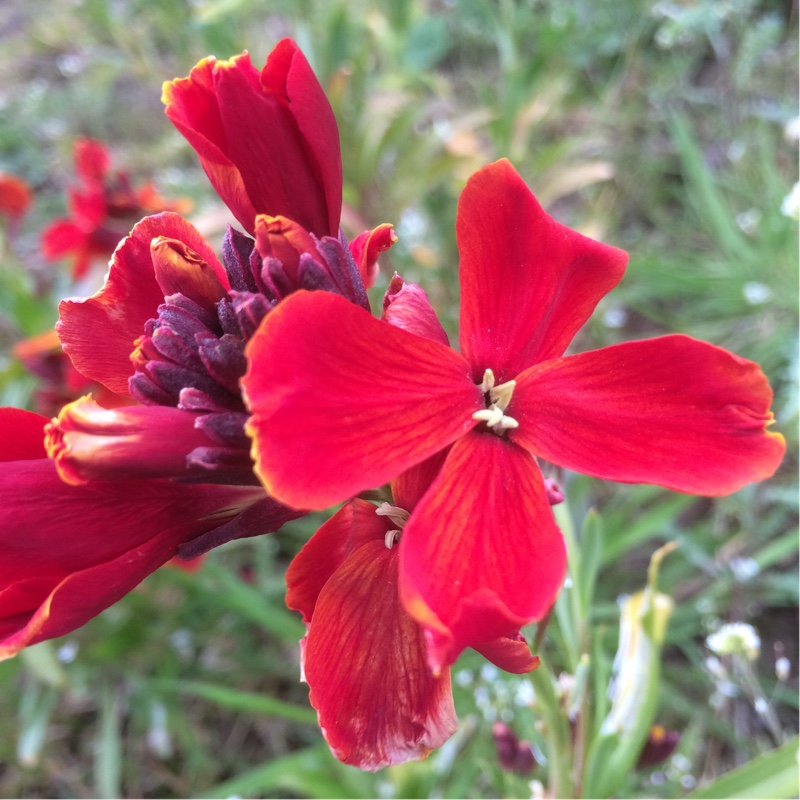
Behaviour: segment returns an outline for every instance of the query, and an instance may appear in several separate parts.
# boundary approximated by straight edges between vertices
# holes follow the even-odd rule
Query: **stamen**
[[[492,404],[489,408],[480,410],[473,413],[472,418],[476,420],[485,422],[488,427],[498,434],[502,433],[502,431],[519,427],[519,423],[514,418],[504,415],[501,410],[496,404]]]
[[[514,379],[498,386],[492,387],[489,391],[490,397],[496,406],[503,411],[507,408],[512,396],[516,383]]]
[[[401,531],[397,530],[388,530],[385,535],[385,546],[391,550],[395,543],[399,542],[401,534]]]
[[[480,385],[481,391],[484,393],[490,392],[493,388],[495,383],[495,378],[493,372],[489,367],[485,371],[482,382]]]
[[[387,502],[382,502],[376,509],[375,513],[380,516],[387,516],[402,530],[410,515],[408,511],[399,507],[391,505]],[[399,538],[399,531],[397,531],[398,535]]]

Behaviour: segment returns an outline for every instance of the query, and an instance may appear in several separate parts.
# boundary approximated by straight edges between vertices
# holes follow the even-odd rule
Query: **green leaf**
[[[291,720],[296,722],[315,723],[317,718],[315,710],[294,705],[266,695],[232,689],[227,687],[204,682],[171,680],[155,680],[151,684],[155,689],[203,698],[229,709]]]
[[[704,798],[760,798],[767,800],[774,798],[796,798],[800,790],[798,779],[798,736],[781,747],[757,757],[748,763],[725,774],[687,795],[687,800],[700,800]]]

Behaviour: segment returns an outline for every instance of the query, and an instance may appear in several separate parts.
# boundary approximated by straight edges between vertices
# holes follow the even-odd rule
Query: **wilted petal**
[[[247,429],[254,441],[252,452],[258,474],[271,496],[295,508],[323,508],[385,482],[445,447],[476,424],[471,414],[483,406],[483,395],[469,377],[469,367],[460,355],[450,349],[377,320],[363,310],[334,294],[298,292],[282,302],[268,315],[246,349],[249,371],[241,381],[251,416]]]
[[[501,160],[478,171],[469,179],[459,201],[456,228],[460,257],[461,303],[461,351],[473,366],[473,377],[479,382],[486,368],[492,368],[498,381],[505,382],[536,362],[561,355],[573,337],[592,312],[599,300],[621,280],[628,257],[624,251],[593,241],[556,222],[544,212],[520,176],[507,160]]]
[[[397,596],[397,550],[388,550],[381,540],[364,544],[333,574],[319,594],[304,649],[304,674],[310,688],[310,702],[317,709],[321,728],[334,754],[342,761],[368,771],[425,757],[431,750],[441,746],[457,727],[450,686],[449,670],[435,678],[427,668],[425,646],[421,628],[407,615]]]
[[[180,241],[211,269],[224,287],[229,288],[227,276],[212,249],[192,225],[177,214],[166,212],[144,219],[136,225],[129,236],[120,243],[111,260],[109,273],[102,289],[91,298],[61,301],[57,327],[64,349],[78,370],[87,377],[103,384],[115,393],[129,395],[128,380],[134,372],[130,360],[135,341],[142,335],[146,321],[157,316],[157,309],[164,300],[164,294],[157,281],[150,250],[152,239],[159,237]]]
[[[499,637],[514,635],[522,625],[541,618],[552,604],[562,584],[567,565],[563,539],[554,522],[538,466],[526,451],[504,438],[488,432],[472,431],[454,444],[437,479],[412,514],[404,530],[401,543],[400,588],[405,608],[427,629],[429,661],[433,670],[452,663],[465,646],[475,647]]]
[[[622,344],[543,363],[520,375],[508,411],[520,424],[509,437],[550,462],[593,476],[616,481],[657,484],[674,490],[713,496],[731,493],[749,482],[770,478],[781,462],[786,444],[780,434],[768,432],[772,392],[759,366],[713,345],[684,336],[678,335]]]

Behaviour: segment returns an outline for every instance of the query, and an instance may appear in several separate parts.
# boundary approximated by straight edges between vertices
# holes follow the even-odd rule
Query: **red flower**
[[[143,579],[199,537],[215,537],[215,531],[233,523],[264,495],[257,487],[179,483],[166,480],[96,481],[73,487],[61,481],[54,463],[45,457],[42,439],[45,417],[15,409],[0,409],[3,436],[0,442],[0,660],[14,655],[23,647],[64,634],[80,626],[134,588]]]
[[[319,237],[338,235],[342,198],[342,173],[338,129],[333,111],[308,62],[293,41],[285,39],[274,48],[261,72],[254,68],[246,52],[227,61],[205,58],[192,70],[189,77],[165,83],[162,96],[167,116],[195,149],[205,171],[216,190],[248,233],[254,234],[256,215],[285,216]]]
[[[309,630],[301,645],[304,679],[309,683],[311,704],[317,709],[320,726],[335,756],[344,762],[369,771],[423,757],[439,746],[456,730],[457,722],[451,693],[449,668],[434,676],[427,667],[424,631],[404,610],[397,591],[398,571],[398,548],[394,546],[409,515],[443,463],[444,452],[408,472],[393,484],[393,506],[383,502],[380,507],[357,498],[349,502],[316,532],[289,567],[287,605],[301,612]],[[517,635],[482,646],[483,654],[508,671],[527,672],[538,666],[538,658],[532,656],[523,638]]]
[[[771,391],[758,366],[712,345],[679,335],[632,342],[568,357],[562,353],[599,301],[622,277],[627,254],[574,233],[546,215],[510,164],[502,160],[479,171],[468,182],[459,202],[457,235],[461,259],[461,353],[378,320],[331,295],[297,293],[272,313],[247,348],[249,369],[242,383],[252,416],[248,424],[257,471],[270,494],[294,507],[322,508],[387,481],[452,443],[443,469],[411,515],[403,533],[399,559],[400,590],[405,608],[427,630],[429,659],[434,670],[452,662],[462,649],[509,633],[545,614],[561,586],[565,569],[564,545],[549,510],[538,458],[603,479],[653,483],[680,491],[719,496],[773,474],[785,452],[782,436],[769,432]]]
[[[43,230],[41,244],[45,258],[52,261],[69,255],[73,260],[72,274],[75,279],[83,277],[95,259],[106,261],[133,224],[147,214],[165,211],[185,211],[189,207],[187,201],[168,201],[162,198],[150,183],[137,190],[132,188],[128,175],[124,172],[110,173],[110,158],[107,150],[101,142],[87,139],[78,139],[74,149],[75,167],[80,183],[69,191],[70,218],[55,220]]]
[[[0,172],[0,216],[5,216],[9,221],[11,225],[16,225],[32,206],[32,195],[31,190],[27,183],[20,178],[11,174]]]

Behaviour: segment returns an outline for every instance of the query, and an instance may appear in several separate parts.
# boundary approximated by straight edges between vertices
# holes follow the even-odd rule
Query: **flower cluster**
[[[308,630],[301,647],[303,673],[326,740],[340,760],[370,770],[424,756],[448,738],[457,727],[448,669],[467,647],[506,670],[522,674],[538,666],[519,628],[548,614],[565,577],[567,552],[549,507],[563,498],[540,468],[544,461],[604,479],[655,484],[679,491],[720,496],[774,473],[784,452],[782,436],[769,432],[771,391],[758,366],[712,345],[683,336],[666,336],[569,356],[565,350],[602,297],[622,280],[627,254],[587,238],[549,218],[507,160],[485,166],[468,181],[459,201],[456,231],[460,255],[461,347],[453,349],[423,289],[395,276],[388,285],[379,318],[372,316],[366,289],[376,279],[377,257],[396,239],[388,223],[348,241],[340,229],[342,172],[337,124],[322,88],[295,43],[283,40],[259,72],[245,53],[228,61],[203,59],[186,78],[164,84],[166,114],[191,144],[215,189],[244,229],[229,228],[218,253],[185,218],[169,211],[144,218],[116,248],[103,289],[92,297],[62,302],[57,334],[76,371],[125,402],[104,404],[87,396],[65,406],[53,420],[12,408],[0,412],[0,657],[74,629],[112,603],[176,554],[189,559],[232,539],[264,534],[313,509],[345,503],[307,542],[287,571],[287,605],[301,613]]]

